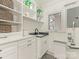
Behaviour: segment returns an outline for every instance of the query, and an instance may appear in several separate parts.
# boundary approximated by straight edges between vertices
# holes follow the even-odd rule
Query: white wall
[[[48,28],[48,15],[56,12],[59,12],[62,11],[63,12],[64,11],[64,5],[76,1],[76,0],[52,0],[51,1],[49,0],[47,3],[42,3],[42,5],[40,5],[43,9],[45,11],[43,13],[44,16],[43,17],[42,21],[44,21],[45,23],[43,26],[42,30],[44,30],[45,31],[46,30],[47,31]],[[62,21],[64,21],[62,23],[64,24],[64,26],[66,26],[66,24],[65,23],[67,23],[65,21],[67,21],[63,19]],[[63,10],[63,11],[62,11]],[[64,16],[63,16],[64,17]],[[64,23],[63,23],[64,22]]]

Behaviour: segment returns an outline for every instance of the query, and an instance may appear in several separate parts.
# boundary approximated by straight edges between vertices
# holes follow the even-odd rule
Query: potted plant
[[[32,4],[32,0],[24,0],[24,4],[30,8],[31,4]]]
[[[43,11],[42,9],[38,8],[37,11],[37,20],[40,21],[42,17]]]

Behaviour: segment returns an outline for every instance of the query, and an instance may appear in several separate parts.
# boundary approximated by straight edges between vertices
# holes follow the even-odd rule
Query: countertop
[[[0,45],[8,43],[17,41],[30,38],[31,37],[35,37],[31,35],[30,36],[27,32],[25,36],[22,36],[22,33],[10,33],[12,34],[7,34],[7,38],[0,38]],[[0,35],[0,37],[1,37],[1,36]]]

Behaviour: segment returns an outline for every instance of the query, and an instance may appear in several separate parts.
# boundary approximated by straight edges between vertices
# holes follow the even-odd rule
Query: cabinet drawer
[[[26,46],[27,43],[25,38],[24,40],[18,41],[18,46],[21,47]]]
[[[33,37],[28,39],[27,40],[27,45],[35,42],[35,38]]]
[[[12,54],[8,54],[0,55],[0,59],[17,59],[17,54],[15,53],[10,53]]]
[[[17,52],[17,42],[15,43],[11,43],[3,45],[0,45],[0,54],[8,54]]]

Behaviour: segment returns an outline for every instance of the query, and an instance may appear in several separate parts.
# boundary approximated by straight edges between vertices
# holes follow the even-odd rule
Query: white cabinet
[[[47,52],[48,48],[48,36],[46,36],[42,38],[37,38],[37,58],[39,59]]]
[[[76,49],[67,47],[67,59],[79,59],[79,49]]]
[[[11,43],[13,42],[1,45],[0,46],[0,59],[36,59],[37,57],[37,48],[36,41],[35,37],[28,37],[30,38],[26,38],[22,40],[15,42]]]
[[[58,59],[66,59],[66,33],[58,33],[52,32],[54,33],[50,33],[49,38],[49,53],[52,54]],[[50,52],[51,52],[52,53],[50,53]]]
[[[18,42],[18,58],[21,59],[26,59],[27,55],[26,56],[27,52],[26,51],[27,47],[26,40],[22,40]]]
[[[56,41],[54,42],[52,48],[53,46],[53,50],[54,56],[58,59],[66,59],[66,46],[64,42],[58,41]]]
[[[18,42],[19,45],[18,49],[19,47],[19,53],[18,51],[19,55],[19,59],[36,59],[36,42],[34,38],[35,37],[30,37],[32,38],[25,39],[21,41]]]
[[[0,59],[17,59],[17,43],[16,42],[14,43],[7,44],[3,45],[0,45]]]
[[[27,58],[25,59],[36,59],[37,56],[36,55],[37,50],[35,49],[37,49],[36,42],[35,38],[33,37],[34,38],[30,38],[30,41],[28,38],[27,43]]]

